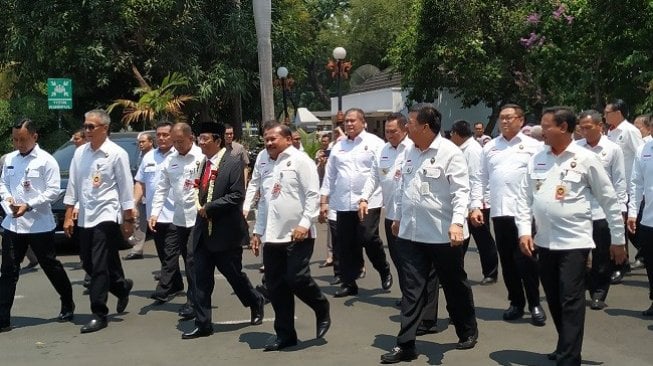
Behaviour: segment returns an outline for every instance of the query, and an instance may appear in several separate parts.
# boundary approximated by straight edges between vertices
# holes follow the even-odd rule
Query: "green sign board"
[[[48,78],[47,82],[48,102],[48,109],[72,109],[72,80],[65,78]]]

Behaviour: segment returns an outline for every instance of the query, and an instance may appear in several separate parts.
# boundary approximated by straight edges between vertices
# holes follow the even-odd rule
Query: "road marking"
[[[218,322],[214,322],[214,324],[227,325],[241,324],[246,323],[250,323],[250,319],[246,319],[242,320],[231,320]],[[272,322],[276,319],[274,318],[265,318],[264,317],[263,322]],[[298,319],[295,315],[294,319],[296,320]]]
[[[25,297],[22,295],[15,295],[14,298],[15,300],[19,299],[23,299]]]

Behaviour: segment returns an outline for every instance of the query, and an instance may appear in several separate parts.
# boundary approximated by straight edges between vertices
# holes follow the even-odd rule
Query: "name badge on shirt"
[[[33,170],[28,170],[27,177],[32,178],[36,178],[40,177],[40,174],[38,170],[31,169]]]
[[[7,169],[8,174],[11,176],[15,175],[14,174],[14,170],[15,171],[13,166],[8,166]]]
[[[94,188],[98,188],[101,184],[102,182],[100,169],[99,171],[99,167],[93,174],[91,178],[92,185]]]
[[[420,188],[420,194],[423,195],[428,195],[430,194],[430,190],[429,183],[427,182],[422,182]]]
[[[145,167],[144,172],[149,173],[156,172],[156,165],[154,164],[149,164]]]
[[[423,169],[423,173],[426,177],[431,178],[439,178],[441,174],[441,170],[440,168],[432,167],[426,167]]]
[[[31,181],[29,180],[25,180],[22,182],[23,190],[27,192],[30,191],[31,187]]]
[[[565,195],[566,195],[567,191],[566,187],[563,185],[557,185],[555,191],[555,198],[556,200],[560,200],[564,199]]]
[[[581,173],[576,171],[568,171],[565,176],[563,180],[566,181],[575,183],[579,183],[581,180]]]

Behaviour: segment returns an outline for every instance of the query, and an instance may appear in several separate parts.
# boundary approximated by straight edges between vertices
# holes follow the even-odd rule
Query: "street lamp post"
[[[277,75],[281,81],[282,95],[284,115],[284,123],[288,124],[289,122],[289,118],[287,104],[287,99],[286,88],[287,90],[286,82],[288,74],[289,73],[287,68],[282,66],[277,69]]]
[[[338,111],[336,117],[336,122],[341,125],[344,121],[344,115],[342,111],[342,102],[341,79],[347,79],[349,71],[352,67],[351,62],[344,61],[347,54],[345,48],[341,47],[336,47],[333,51],[333,58],[337,61],[329,60],[328,65],[327,63],[327,68],[332,71],[332,77],[336,78],[337,83],[338,103]]]

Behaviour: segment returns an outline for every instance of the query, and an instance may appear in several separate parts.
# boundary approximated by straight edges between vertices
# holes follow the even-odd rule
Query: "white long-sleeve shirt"
[[[629,190],[631,197],[628,210],[628,217],[637,217],[638,211],[642,200],[644,196],[649,197],[653,197],[653,141],[650,141],[640,147],[635,157],[633,167],[632,178],[630,183]],[[653,227],[653,199],[647,199],[642,214],[641,225],[649,227]]]
[[[32,211],[27,211],[24,215],[18,218],[14,218],[11,213],[6,213],[2,224],[3,228],[20,234],[48,232],[54,230],[56,225],[51,209],[51,205],[60,195],[60,171],[56,160],[48,153],[36,145],[31,152],[24,156],[17,151],[8,154],[5,159],[0,178],[0,197],[2,201],[10,197],[18,204],[25,203],[32,207]]]
[[[395,197],[397,189],[401,180],[401,170],[403,163],[403,152],[408,148],[414,146],[413,142],[406,136],[395,149],[390,143],[386,143],[374,162],[374,166],[371,173],[368,177],[360,197],[369,200],[372,195],[380,185],[382,193],[383,205],[385,208],[385,217],[390,220],[394,220],[396,216]]]
[[[157,148],[150,151],[144,155],[135,176],[135,181],[142,183],[146,189],[144,191],[146,207],[146,212],[141,214],[145,214],[147,218],[151,217],[152,211],[152,203],[157,184],[161,178],[162,164],[167,156],[171,155],[175,151],[172,147],[168,152],[164,154]],[[174,194],[171,190],[170,193],[165,199],[163,207],[158,216],[157,222],[162,223],[172,223],[174,208]]]
[[[259,208],[254,233],[262,236],[262,243],[286,243],[291,242],[293,229],[299,226],[309,229],[312,238],[316,237],[315,223],[319,215],[319,178],[315,164],[306,154],[291,146],[279,154],[276,160],[271,162],[269,178],[264,181],[260,188],[262,198],[259,202]]]
[[[395,220],[400,220],[399,237],[408,240],[422,243],[439,244],[446,244],[450,243],[448,231],[452,224],[463,224],[463,233],[466,238],[469,234],[467,228],[467,211],[470,191],[467,165],[462,152],[455,144],[438,135],[432,142],[428,148],[423,151],[414,146],[406,149],[399,190],[396,195],[397,216]]]
[[[640,131],[633,124],[626,120],[625,120],[613,129],[609,131],[607,135],[611,142],[615,142],[622,150],[624,156],[625,170],[625,177],[628,185],[631,179],[633,162],[638,148],[644,144]]]
[[[542,149],[542,143],[520,132],[508,142],[502,134],[489,142],[483,147],[483,153],[481,163],[481,181],[483,190],[489,189],[491,212],[491,217],[508,216],[516,216],[516,201],[521,181],[526,171],[527,164],[531,157]],[[483,207],[482,202],[483,196],[473,191],[471,207]]]
[[[481,173],[482,149],[481,145],[476,142],[473,138],[469,138],[459,146],[465,158],[468,168],[470,187],[470,210],[473,208],[485,208],[482,206],[476,207],[472,207],[471,197],[483,196],[483,188],[481,180]]]
[[[266,185],[271,175],[274,161],[270,157],[266,149],[263,149],[258,153],[249,183],[247,188],[243,205],[243,211],[248,212],[252,207],[258,193],[259,195],[259,203],[264,198],[260,193],[260,187]]]
[[[554,250],[564,250],[590,248],[595,247],[592,235],[592,217],[590,197],[594,197],[606,214],[613,244],[624,244],[624,227],[621,209],[611,182],[601,162],[595,154],[572,142],[559,156],[554,155],[548,146],[529,161],[526,174],[522,180],[518,197],[516,222],[519,236],[531,235],[531,223],[534,216],[537,227],[537,231],[534,241],[537,246]]]
[[[626,212],[626,205],[628,200],[623,153],[619,146],[611,141],[606,136],[602,136],[596,146],[592,147],[587,143],[586,139],[577,140],[576,142],[579,146],[583,147],[596,154],[603,165],[615,190],[622,212]],[[605,214],[596,200],[592,199],[591,203],[593,220],[598,220],[607,218]]]
[[[384,141],[375,135],[363,131],[353,139],[346,138],[338,141],[332,149],[325,170],[325,175],[320,192],[323,196],[328,196],[330,208],[337,211],[357,211],[363,188],[367,179],[372,173],[374,162],[384,145]],[[381,188],[379,186],[368,199],[368,208],[381,208],[382,202]]]
[[[164,201],[172,191],[174,203],[174,209],[172,223],[177,226],[188,228],[194,226],[197,214],[197,209],[195,203],[195,184],[201,173],[200,168],[205,157],[198,145],[194,145],[186,155],[182,155],[177,151],[168,156],[162,164],[161,177],[156,187],[152,203],[152,216],[159,216],[163,207]]]
[[[90,228],[107,221],[122,223],[122,211],[134,208],[133,187],[133,179],[130,168],[128,155],[126,151],[114,142],[107,138],[97,150],[92,150],[90,142],[76,149],[70,167],[68,184],[64,198],[64,205],[75,205],[79,202],[78,225],[85,228]]]

